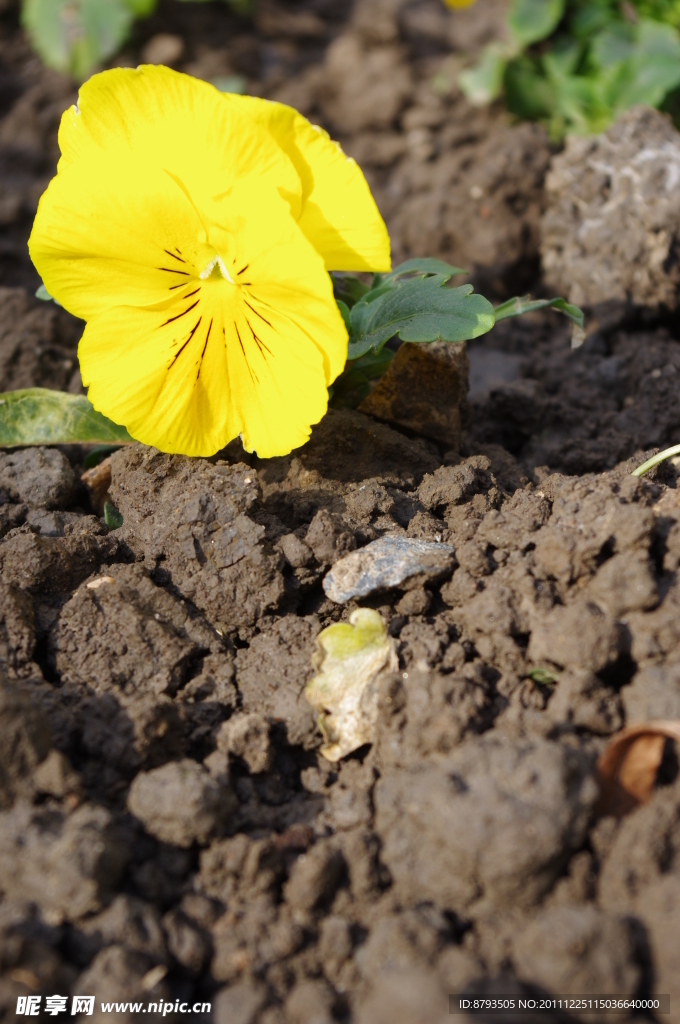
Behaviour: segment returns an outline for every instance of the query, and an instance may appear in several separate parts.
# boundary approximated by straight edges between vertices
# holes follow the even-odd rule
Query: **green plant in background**
[[[46,65],[60,71],[71,74],[76,80],[84,80],[95,67],[113,55],[128,39],[134,20],[151,15],[159,0],[23,0],[22,22],[28,33],[34,48]],[[247,13],[251,8],[251,0],[225,0],[239,13]],[[184,0],[184,2],[200,2],[200,0]]]
[[[512,0],[507,21],[507,42],[488,45],[476,66],[461,73],[460,86],[471,101],[481,106],[503,95],[508,109],[520,118],[543,121],[556,140],[571,132],[584,134],[602,131],[622,112],[639,103],[659,107],[680,84],[680,0]]]

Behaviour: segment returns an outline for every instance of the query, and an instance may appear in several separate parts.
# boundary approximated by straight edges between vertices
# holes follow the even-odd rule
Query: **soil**
[[[0,452],[0,1020],[13,1020],[20,995],[95,994],[94,1019],[147,1020],[138,1012],[102,1013],[99,1000],[209,1002],[213,1009],[191,1019],[220,1024],[444,1024],[450,994],[671,995],[671,1020],[680,1020],[680,787],[677,754],[669,740],[652,801],[620,819],[600,813],[595,764],[610,737],[626,724],[680,717],[680,496],[672,463],[639,480],[629,474],[653,449],[680,441],[674,261],[639,286],[590,292],[587,342],[572,350],[568,328],[551,312],[505,322],[469,349],[472,387],[450,435],[397,427],[352,409],[331,409],[306,446],[287,457],[264,462],[232,445],[213,459],[188,460],[132,445],[112,454],[109,496],[124,524],[110,530],[82,481],[84,447]],[[597,251],[577,249],[579,201],[597,207],[607,181],[583,181],[573,149],[554,155],[542,128],[512,124],[501,109],[475,110],[456,92],[455,74],[465,58],[502,31],[501,3],[448,12],[437,0],[366,0],[355,7],[335,0],[263,0],[255,24],[239,21],[223,3],[191,5],[164,0],[117,61],[134,64],[165,46],[182,69],[209,79],[240,73],[252,92],[290,102],[330,129],[365,168],[390,229],[395,256],[436,255],[469,268],[474,282],[495,300],[525,289],[545,295],[538,248],[564,287],[595,287],[583,262],[598,266]],[[37,199],[55,168],[57,118],[76,95],[71,82],[41,67],[20,33],[16,2],[0,4],[0,390],[36,385],[80,392],[76,347],[81,325],[62,310],[32,298],[38,283],[25,247]],[[375,740],[334,764],[320,755],[323,738],[304,693],[320,628],[348,618],[358,603],[335,604],[324,594],[322,579],[338,559],[386,534],[454,545],[456,562],[447,574],[363,599],[382,614],[400,666],[380,678]],[[605,280],[626,283],[625,249],[603,231]],[[599,151],[630,162],[630,137],[612,132]],[[599,1021],[594,1012],[576,1009],[531,1020]],[[646,114],[651,144],[678,137]],[[562,252],[573,253],[579,271],[570,281]]]

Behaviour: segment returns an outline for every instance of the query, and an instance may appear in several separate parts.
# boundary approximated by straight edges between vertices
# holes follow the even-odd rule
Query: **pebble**
[[[435,582],[446,576],[454,566],[455,548],[451,545],[396,536],[385,536],[346,556],[338,561],[324,579],[323,588],[327,596],[336,603],[344,603],[353,598],[361,598],[377,591],[398,587],[417,576],[422,577],[424,581]]]

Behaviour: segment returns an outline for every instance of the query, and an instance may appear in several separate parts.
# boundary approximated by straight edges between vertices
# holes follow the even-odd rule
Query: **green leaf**
[[[509,56],[513,55],[507,48],[498,44],[489,44],[482,52],[479,62],[473,67],[462,71],[458,77],[458,85],[470,103],[476,106],[483,106],[489,104],[500,96],[503,88],[503,82]]]
[[[591,54],[593,59],[600,68],[608,68],[629,58],[635,51],[635,31],[633,26],[625,22],[614,22],[593,38],[591,45]]]
[[[680,83],[680,38],[676,30],[669,25],[642,19],[636,27],[637,39],[633,55],[628,59],[626,80],[617,98],[616,107],[621,111],[638,104],[658,106],[667,94]]]
[[[105,523],[110,530],[115,530],[121,528],[124,521],[123,516],[113,503],[107,500],[105,501],[103,510]]]
[[[211,84],[220,91],[229,94],[245,95],[247,92],[248,81],[243,75],[226,75],[212,79]]]
[[[36,50],[46,64],[60,71],[70,73],[78,80],[86,78],[97,65],[115,52],[127,37],[135,13],[127,0],[23,0],[22,21]]]
[[[86,456],[84,460],[84,469],[87,470],[95,467],[107,457],[120,449],[120,445],[96,445]]]
[[[384,373],[395,356],[394,352],[387,348],[383,348],[379,353],[370,352],[356,360],[348,362],[342,374],[334,381],[332,400],[330,404],[335,408],[356,408],[371,391],[371,380],[377,379]]]
[[[93,409],[86,397],[40,388],[33,388],[0,394],[0,448],[5,447],[75,443],[128,443],[133,440],[124,428],[114,423]]]
[[[495,322],[497,323],[504,319],[547,308],[552,308],[568,317],[576,326],[582,329],[584,325],[584,315],[581,309],[561,298],[538,300],[532,300],[530,295],[515,297],[495,308]]]
[[[554,685],[559,682],[559,677],[553,672],[544,668],[536,668],[529,671],[528,677],[540,685]]]
[[[521,47],[526,47],[551,35],[558,25],[564,15],[565,7],[565,0],[513,0],[508,19],[508,24],[513,37]]]
[[[351,330],[350,310],[346,303],[339,299],[336,299],[336,303],[342,316],[348,331],[348,334]]]
[[[341,300],[350,308],[365,295],[370,290],[368,285],[363,282],[354,274],[338,272],[332,272],[331,277],[336,299]]]
[[[35,293],[36,298],[42,301],[53,301],[57,305],[61,305],[50,294],[47,290],[44,284],[41,284]]]
[[[509,63],[504,82],[505,88],[505,100],[509,110],[521,119],[528,120],[551,118],[556,108],[555,85],[537,70],[536,62],[524,56]]]
[[[408,275],[423,277],[434,275],[444,276],[447,280],[456,275],[466,275],[468,271],[435,258],[412,258],[399,265],[391,272],[381,277],[378,283],[382,286],[397,281],[401,278]]]
[[[474,294],[472,284],[456,288],[444,287],[448,278],[444,275],[434,275],[426,278],[408,279],[371,302],[362,299],[350,312],[351,330],[348,358],[355,359],[372,350],[378,352],[387,341],[396,336],[404,341],[425,343],[439,340],[458,342],[477,337],[491,330],[495,322],[493,307],[483,296]]]
[[[135,16],[136,17],[144,17],[150,15],[154,10],[157,4],[157,0],[125,0],[125,2]]]

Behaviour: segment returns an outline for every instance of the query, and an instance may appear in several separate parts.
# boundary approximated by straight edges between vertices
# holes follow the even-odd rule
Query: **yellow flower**
[[[475,0],[444,0],[446,5],[452,8],[463,8],[469,6],[475,3]]]
[[[41,199],[29,243],[30,255],[52,297],[87,323],[79,348],[82,377],[94,408],[126,428],[134,438],[168,452],[209,456],[240,434],[246,449],[265,457],[284,454],[303,443],[327,409],[327,387],[345,367],[348,335],[333,297],[328,270],[389,270],[389,238],[361,171],[328,136],[289,107],[259,99],[221,94],[210,85],[161,67],[149,66],[136,69],[115,69],[95,76],[80,89],[79,102],[61,118],[59,170]]]

